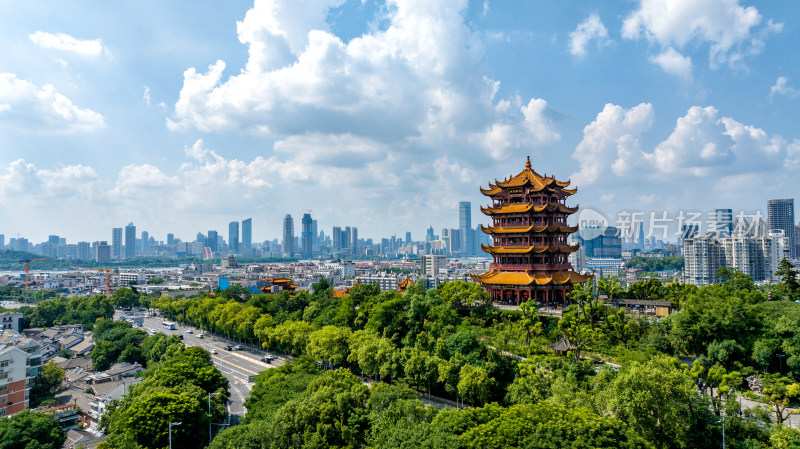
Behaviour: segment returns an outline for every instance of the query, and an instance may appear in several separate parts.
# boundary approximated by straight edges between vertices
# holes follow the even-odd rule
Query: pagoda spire
[[[531,157],[527,156],[526,164],[525,168],[527,169],[525,170],[532,170],[532,166],[531,163],[530,158]]]

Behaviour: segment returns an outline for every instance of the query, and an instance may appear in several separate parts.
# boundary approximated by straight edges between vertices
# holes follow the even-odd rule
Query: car
[[[187,329],[185,332],[188,334],[193,334],[193,333],[192,329]]]
[[[156,329],[152,329],[151,327],[150,332],[154,334],[158,332],[157,331]]]
[[[184,340],[184,336],[182,335],[178,335],[180,339],[180,340]]]
[[[235,345],[234,348],[236,350],[241,350],[242,348],[242,346],[240,345]]]
[[[212,348],[210,351],[211,354],[218,354],[218,351],[217,350]]]
[[[233,349],[233,347],[229,345],[227,345],[226,347],[225,345],[225,350],[230,351],[234,350]]]
[[[270,355],[269,355],[262,357],[260,360],[265,363],[271,363],[274,359],[274,357]]]
[[[204,338],[204,334],[199,334],[196,336],[200,339],[203,339]]]

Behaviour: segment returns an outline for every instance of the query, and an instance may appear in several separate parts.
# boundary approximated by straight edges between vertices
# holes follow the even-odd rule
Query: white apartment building
[[[440,273],[446,271],[447,260],[445,256],[432,254],[430,255],[425,255],[421,257],[421,272],[423,276],[437,277]]]
[[[719,269],[724,267],[733,268],[752,277],[755,282],[771,281],[776,279],[774,273],[780,261],[790,256],[790,246],[789,239],[779,231],[773,231],[762,237],[748,237],[741,234],[719,239],[710,235],[706,235],[684,240],[685,276],[685,282],[697,285],[709,285],[718,281],[716,274]]]
[[[38,375],[41,365],[40,344],[32,339],[22,336],[19,332],[9,329],[5,329],[0,332],[0,370],[0,416],[8,416],[29,408],[29,393],[32,379]]]

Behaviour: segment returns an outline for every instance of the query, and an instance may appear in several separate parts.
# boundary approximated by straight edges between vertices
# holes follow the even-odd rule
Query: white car
[[[191,329],[187,329],[185,332],[188,334],[193,334],[193,331]]]
[[[150,332],[153,334],[157,333],[157,330],[156,329],[152,329],[151,327]]]
[[[210,352],[212,354],[218,354],[218,351],[215,349],[211,349]]]

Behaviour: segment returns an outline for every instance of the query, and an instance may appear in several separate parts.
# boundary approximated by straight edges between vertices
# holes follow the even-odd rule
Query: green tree
[[[542,323],[538,312],[536,302],[530,299],[521,305],[520,309],[522,313],[522,318],[520,321],[521,326],[525,331],[525,345],[527,349],[528,355],[530,355],[530,346],[532,337],[542,332]]]
[[[346,362],[349,352],[348,341],[351,333],[349,329],[330,325],[322,328],[310,334],[308,340],[306,351],[313,356],[319,358],[326,364],[341,366]]]
[[[561,319],[558,324],[558,328],[564,337],[568,339],[572,346],[573,357],[576,361],[580,359],[581,353],[584,349],[589,348],[591,344],[599,340],[602,336],[602,329],[598,326],[593,326],[575,305],[571,305],[563,314]]]
[[[0,420],[0,448],[7,449],[60,449],[66,438],[64,433],[50,416],[25,410]]]
[[[650,448],[649,444],[622,422],[614,418],[600,416],[582,408],[569,408],[559,405],[547,403],[538,403],[513,406],[503,410],[499,416],[487,422],[471,428],[459,437],[465,448],[596,448]]]
[[[800,395],[800,385],[787,377],[779,374],[773,374],[771,375],[764,375],[762,379],[764,387],[762,392],[765,398],[773,409],[776,423],[783,424],[788,418],[789,413],[786,410],[792,400]]]
[[[470,365],[464,365],[459,372],[459,379],[457,386],[459,395],[471,403],[477,405],[483,405],[488,399],[495,380],[489,377],[485,369]]]
[[[645,363],[633,362],[620,368],[619,372],[610,386],[611,392],[607,406],[614,415],[628,424],[656,447],[690,447],[691,435],[694,420],[698,419],[696,415],[704,413],[702,407],[692,407],[697,398],[695,383],[677,359],[666,356],[657,356]],[[705,413],[709,413],[706,406]]]
[[[123,288],[116,289],[111,296],[111,300],[114,306],[120,308],[124,308],[137,306],[139,299],[139,295],[134,292],[131,288]]]
[[[774,275],[780,277],[781,281],[778,287],[778,292],[792,299],[796,299],[800,290],[800,285],[798,282],[797,277],[798,273],[795,265],[790,262],[784,257],[779,264]]]
[[[34,377],[31,387],[31,403],[37,403],[41,400],[56,393],[60,387],[65,377],[65,371],[50,361],[41,368],[38,376]]]
[[[145,282],[149,285],[162,285],[166,282],[164,278],[160,277],[154,277],[149,279]]]

